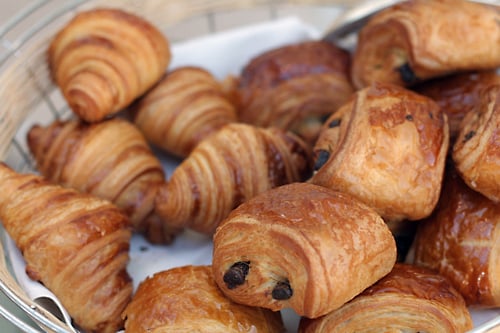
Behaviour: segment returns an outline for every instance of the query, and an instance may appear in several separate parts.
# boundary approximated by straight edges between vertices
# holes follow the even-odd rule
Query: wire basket
[[[0,142],[0,158],[17,171],[24,172],[36,172],[35,165],[26,143],[26,135],[28,130],[35,122],[47,124],[56,120],[70,117],[72,113],[59,90],[52,82],[47,65],[46,52],[49,41],[57,31],[79,11],[100,6],[123,8],[147,19],[167,35],[171,44],[193,38],[212,34],[250,24],[273,21],[292,16],[297,18],[324,32],[341,13],[360,1],[304,0],[240,0],[214,0],[208,1],[194,0],[54,0],[32,2],[0,28]],[[4,251],[5,242],[0,242],[0,288],[9,299],[32,319],[44,332],[75,332],[74,328],[67,324],[61,317],[30,298],[13,277],[12,268]],[[28,332],[39,332],[31,325],[0,306],[0,314],[22,330]]]

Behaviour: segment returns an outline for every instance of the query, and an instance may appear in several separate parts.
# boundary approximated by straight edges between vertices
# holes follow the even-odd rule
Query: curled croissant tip
[[[233,289],[241,285],[245,282],[246,277],[248,274],[250,267],[250,262],[237,262],[230,267],[223,276],[223,280],[226,285],[228,289]]]

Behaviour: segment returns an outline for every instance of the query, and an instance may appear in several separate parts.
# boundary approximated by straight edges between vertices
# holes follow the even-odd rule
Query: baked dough
[[[500,141],[498,137],[500,133],[500,83],[483,90],[479,99],[473,110],[466,115],[462,122],[459,134],[456,141],[453,146],[452,156],[458,171],[464,180],[470,187],[496,202],[500,202]]]
[[[237,304],[225,297],[214,282],[211,266],[182,266],[158,272],[141,282],[132,300],[123,313],[125,321],[125,332],[142,333],[176,332],[195,333],[246,333],[250,332],[261,333],[281,333],[285,332],[280,312],[275,312],[265,309]]]
[[[350,66],[350,56],[348,52],[328,42],[322,41],[305,41],[272,49],[257,56],[250,60],[243,69],[240,75],[238,90],[240,99],[239,116],[241,121],[259,126],[273,126],[292,131],[311,144],[316,140],[319,130],[324,119],[345,102],[353,92],[349,74]]]
[[[132,13],[113,8],[97,8],[79,13],[56,34],[50,44],[48,51],[49,67],[53,78],[74,113],[88,122],[96,122],[125,108],[160,79],[169,65],[171,58],[170,44],[161,31],[144,19]]]
[[[199,67],[186,66],[177,68],[167,73],[136,105],[134,113],[134,122],[143,133],[147,140],[167,152],[180,157],[186,157],[194,148],[204,138],[229,123],[235,122],[237,118],[236,110],[226,93],[222,84],[206,70]]]
[[[492,85],[500,84],[500,74],[493,70],[485,71],[461,73],[427,81],[415,87],[416,92],[431,98],[437,102],[448,117],[450,130],[450,137],[453,141],[458,135],[461,122],[467,113],[473,109],[480,99],[481,91]]]
[[[156,198],[156,211],[170,229],[188,228],[211,236],[220,222],[236,207],[257,194],[277,186],[307,179],[311,172],[311,149],[297,135],[275,128],[261,128],[247,124],[233,123],[225,126],[201,142],[181,164],[173,172],[167,184],[161,187]]]
[[[414,247],[415,264],[428,267],[438,271],[449,279],[454,286],[464,297],[468,305],[478,307],[500,307],[500,206],[478,193],[469,188],[457,174],[450,163],[447,171],[441,197],[435,212],[431,217],[419,222]]]
[[[500,8],[463,0],[411,0],[396,4],[376,14],[359,32],[357,47],[353,57],[352,76],[353,83],[358,89],[375,82],[387,82],[405,86],[409,86],[424,80],[461,71],[492,69],[500,67]]]
[[[377,83],[358,91],[350,101],[329,117],[324,126],[314,148],[316,159],[316,171],[310,180],[312,183],[350,194],[374,209],[388,222],[422,219],[430,214],[436,205],[439,196],[449,142],[449,134],[447,118],[433,100],[396,85]]]
[[[162,165],[159,160],[153,153],[143,135],[132,123],[119,118],[115,118],[91,124],[76,119],[64,121],[56,121],[46,126],[35,125],[30,128],[27,137],[29,149],[35,159],[38,171],[46,178],[53,182],[85,192],[111,201],[126,213],[135,231],[144,234],[152,243],[170,243],[180,230],[167,228],[155,211],[155,200],[158,189],[166,181]]]
[[[357,333],[380,332],[400,332],[415,333],[419,332],[450,333],[465,332],[473,328],[472,320],[463,298],[453,287],[447,279],[428,269],[405,264],[397,263],[389,274],[368,288],[359,295],[339,309],[317,319],[301,318],[298,333]]]
[[[344,304],[390,271],[396,261],[396,248],[393,236],[381,217],[370,208],[348,195],[320,186],[307,183],[294,183],[275,188],[262,193],[237,207],[221,224],[214,235],[213,267],[215,280],[226,296],[238,303],[267,308],[277,311],[286,308],[291,308],[299,315],[315,318],[330,312]]]
[[[114,333],[124,326],[120,314],[131,299],[133,286],[126,269],[129,258],[130,224],[126,216],[115,206],[108,201],[53,184],[38,175],[17,173],[0,161],[0,218],[3,226],[19,248],[26,262],[26,273],[32,280],[39,281],[57,297],[78,326],[88,332]]]

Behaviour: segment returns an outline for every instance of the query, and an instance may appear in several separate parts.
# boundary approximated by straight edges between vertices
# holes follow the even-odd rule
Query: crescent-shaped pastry
[[[450,136],[453,140],[457,137],[460,130],[460,124],[465,115],[475,107],[479,103],[481,91],[488,87],[496,84],[500,84],[500,74],[494,70],[486,71],[462,73],[448,76],[424,82],[413,89],[419,93],[435,100],[441,107],[443,111],[448,117],[450,132]]]
[[[414,245],[414,263],[421,266],[425,266],[438,271],[449,279],[454,286],[464,297],[468,305],[479,307],[500,307],[500,206],[468,187],[451,166],[447,170],[440,200],[435,212],[428,218],[419,222]]]
[[[500,132],[500,84],[490,87],[482,91],[479,101],[473,110],[466,115],[462,122],[459,134],[452,150],[452,156],[458,171],[464,180],[470,187],[496,202],[500,202],[500,142],[499,138]]]
[[[125,332],[142,333],[176,332],[195,333],[254,333],[284,333],[285,331],[280,313],[256,307],[251,307],[235,303],[224,296],[213,279],[211,266],[182,266],[156,273],[152,276],[141,282],[132,300],[123,313],[125,320]]]
[[[349,76],[350,62],[350,56],[348,52],[328,42],[322,41],[306,41],[300,43],[287,45],[267,51],[252,59],[242,70],[238,90],[240,97],[240,104],[239,116],[241,121],[260,126],[274,126],[294,132],[310,143],[314,142],[325,117],[333,112],[348,99],[353,91]]]
[[[416,220],[429,216],[438,201],[449,142],[449,135],[447,119],[437,104],[429,98],[395,85],[378,83],[358,91],[348,104],[343,106],[327,120],[314,148],[316,156],[316,171],[310,182],[350,194],[376,210],[387,221]]]
[[[148,141],[168,152],[181,157],[186,157],[199,142],[212,133],[229,123],[235,122],[237,118],[235,107],[225,94],[224,87],[207,71],[198,67],[180,67],[170,72],[151,90],[141,99],[137,106],[134,118],[134,122],[143,133]]]
[[[351,301],[340,308],[322,317],[314,319],[302,318],[299,325],[298,333],[357,333],[380,332],[416,332],[463,333],[473,328],[471,317],[463,298],[447,279],[431,270],[406,264],[397,263],[390,273],[358,295]]]
[[[353,56],[352,75],[353,84],[359,89],[375,82],[387,82],[405,86],[409,86],[421,81],[455,72],[488,69],[493,69],[500,66],[500,8],[463,0],[409,0],[394,5],[376,14],[359,32],[357,47]]]
[[[155,200],[158,189],[165,181],[165,175],[160,161],[153,153],[141,132],[131,123],[118,117],[97,123],[89,124],[78,120],[56,121],[46,126],[35,125],[28,131],[28,146],[37,163],[37,167],[43,176],[52,181],[111,201],[124,211],[129,217],[135,231],[145,234],[153,243],[169,243],[177,231],[166,228],[155,212]]]
[[[156,209],[158,214],[170,228],[189,228],[211,236],[218,225],[230,212],[234,208],[257,194],[277,186],[293,182],[304,181],[311,174],[311,152],[308,146],[298,137],[291,133],[275,128],[261,128],[245,124],[232,123],[227,125],[201,142],[192,152],[173,172],[167,184],[161,187],[156,199]]]
[[[314,318],[321,316],[338,308],[391,271],[396,259],[396,248],[394,239],[388,227],[377,213],[351,196],[320,186],[307,183],[293,183],[268,190],[240,205],[221,224],[214,235],[213,266],[215,280],[226,296],[238,303],[278,310],[291,307],[298,315]]]
[[[119,9],[99,8],[79,13],[56,34],[49,47],[48,54],[49,65],[53,79],[59,87],[73,112],[86,121],[95,122],[123,109],[153,85],[164,73],[171,59],[170,46],[165,36],[154,26],[142,18]]]
[[[128,220],[122,212],[108,201],[55,185],[36,175],[17,173],[4,164],[0,162],[0,219],[3,225],[20,250],[26,262],[26,272],[31,279],[39,281],[56,295],[76,323],[85,331],[92,332],[114,333],[122,327],[121,313],[131,299],[133,286],[126,269],[129,258],[128,253],[131,234]]]

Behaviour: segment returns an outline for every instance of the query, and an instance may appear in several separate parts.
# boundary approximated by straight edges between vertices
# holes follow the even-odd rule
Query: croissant
[[[226,124],[236,121],[236,110],[225,93],[221,84],[206,70],[196,67],[180,67],[170,72],[151,90],[142,98],[137,107],[134,122],[144,134],[147,140],[166,151],[181,157],[186,157],[200,141]]]
[[[454,333],[465,332],[473,328],[472,320],[463,298],[452,286],[447,279],[427,269],[406,264],[397,263],[390,273],[358,295],[351,301],[340,308],[324,316],[315,319],[301,318],[298,333],[346,333],[355,332],[359,333],[372,332],[419,332]]]
[[[461,71],[492,69],[500,66],[500,12],[498,7],[485,5],[463,0],[410,0],[392,6],[378,13],[359,31],[357,47],[352,59],[352,80],[355,87],[362,88],[374,82],[386,82],[406,86],[410,86],[425,80]]]
[[[439,203],[434,213],[428,218],[419,222],[414,244],[414,261],[416,265],[428,267],[439,271],[442,275],[447,277],[454,286],[464,297],[468,305],[478,307],[500,307],[500,262],[499,258],[500,250],[500,206],[467,186],[456,172],[451,163],[449,163]]]
[[[220,221],[226,217],[232,209],[257,194],[274,187],[292,182],[305,180],[310,175],[311,165],[311,150],[299,137],[276,128],[260,128],[245,124],[234,123],[227,125],[200,143],[192,152],[173,172],[167,184],[161,187],[156,198],[156,209],[158,214],[170,228],[188,228],[208,235],[212,235]]]
[[[170,62],[171,56],[169,43],[165,36],[155,27],[144,19],[133,14],[118,9],[100,8],[79,13],[57,33],[51,42],[48,51],[49,67],[54,80],[61,90],[72,111],[87,122],[96,122],[123,109],[153,85],[162,76]]]
[[[396,259],[396,248],[393,236],[381,217],[373,210],[349,195],[320,186],[304,182],[284,185],[268,190],[241,204],[221,223],[213,238],[213,255],[212,266],[216,283],[227,297],[238,303],[278,310],[291,307],[298,315],[314,318],[324,315],[338,308],[391,271]]]
[[[294,132],[310,143],[314,142],[324,119],[346,101],[353,91],[349,76],[350,56],[348,52],[328,42],[322,41],[306,41],[295,44],[287,45],[267,51],[252,59],[243,69],[240,76],[238,91],[240,98],[239,116],[241,121],[260,126],[274,126]]]
[[[0,163],[0,218],[4,227],[20,249],[26,262],[26,272],[31,279],[41,282],[56,295],[77,324],[87,332],[115,332],[122,327],[123,322],[120,315],[131,298],[133,288],[131,279],[125,269],[129,259],[128,253],[131,234],[127,217],[108,201],[55,185],[36,175],[17,173],[3,163]]]
[[[310,180],[312,183],[349,193],[376,210],[388,223],[404,220],[417,220],[429,216],[438,201],[449,143],[449,134],[447,118],[436,103],[429,98],[392,84],[377,83],[358,91],[351,100],[328,118],[314,147],[316,159],[315,166],[316,171]]]
[[[119,118],[115,118],[92,124],[85,123],[79,120],[56,121],[46,126],[34,125],[28,132],[28,146],[37,163],[38,170],[49,180],[111,201],[126,213],[135,231],[143,233],[154,243],[170,243],[177,230],[168,229],[154,211],[156,194],[160,185],[166,181],[161,163],[151,150],[141,132],[132,123]]]
[[[237,304],[225,297],[214,282],[211,266],[181,266],[157,273],[141,282],[132,300],[123,313],[125,320],[125,332],[142,333],[177,332],[222,332],[235,333],[239,332],[278,333],[285,332],[280,312],[273,312],[269,310]]]
[[[472,111],[467,114],[463,120],[457,139],[453,146],[452,152],[452,156],[458,171],[464,180],[470,187],[496,202],[500,202],[500,170],[498,166],[500,162],[500,142],[498,139],[498,129],[500,125],[500,84],[490,87],[482,91],[479,102],[475,106]]]
[[[424,82],[416,87],[414,91],[431,98],[437,102],[447,116],[449,121],[450,137],[454,139],[459,135],[461,121],[467,113],[473,109],[480,99],[480,92],[491,85],[500,84],[500,75],[494,70],[485,71],[461,73],[440,78]]]

